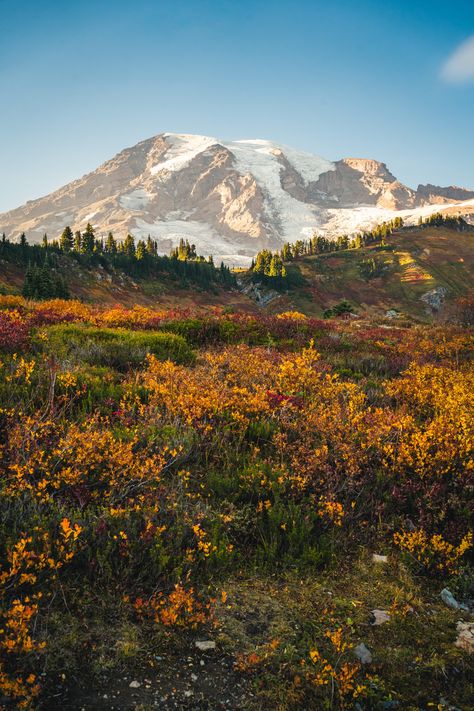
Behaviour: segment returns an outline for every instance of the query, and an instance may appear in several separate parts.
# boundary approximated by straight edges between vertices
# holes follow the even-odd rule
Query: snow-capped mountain
[[[124,150],[92,172],[43,198],[31,201],[16,209],[0,215],[0,231],[14,238],[24,231],[31,242],[39,241],[46,232],[51,239],[57,237],[66,225],[81,230],[90,221],[100,236],[112,231],[118,239],[130,232],[139,239],[150,235],[158,241],[160,252],[167,253],[183,236],[196,245],[199,254],[210,254],[231,264],[245,264],[262,248],[279,248],[283,243],[311,236],[314,231],[332,237],[366,228],[399,214],[409,222],[444,207],[458,205],[460,210],[474,198],[474,192],[458,188],[438,188],[432,185],[421,186],[415,191],[398,182],[384,164],[374,160],[348,158],[334,162],[265,140],[223,141],[204,136],[164,133]]]

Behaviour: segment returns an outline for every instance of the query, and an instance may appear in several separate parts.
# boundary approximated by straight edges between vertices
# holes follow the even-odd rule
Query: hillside
[[[159,254],[168,253],[183,237],[195,244],[199,253],[232,266],[248,266],[255,253],[264,248],[277,249],[285,242],[306,238],[316,231],[330,238],[368,228],[399,215],[409,224],[415,224],[419,216],[448,209],[471,214],[474,192],[463,188],[426,185],[415,190],[401,184],[383,162],[362,158],[345,158],[333,161],[267,140],[223,141],[212,137],[182,134],[164,133],[127,148],[92,172],[43,197],[0,215],[0,231],[15,240],[24,231],[31,242],[40,242],[46,232],[50,240],[57,239],[66,225],[81,231],[89,221],[100,238],[112,231],[117,239],[124,239],[128,233],[146,241],[148,235],[157,242]]]
[[[297,310],[309,315],[320,316],[328,309],[344,299],[349,301],[357,313],[367,316],[381,316],[388,310],[396,310],[408,316],[423,320],[431,317],[436,310],[420,297],[434,290],[443,289],[441,301],[449,301],[465,294],[474,286],[474,230],[463,232],[441,227],[428,227],[423,229],[411,228],[396,231],[390,236],[385,247],[374,245],[313,256],[303,256],[286,266],[289,272],[300,277],[301,285],[282,293],[268,304],[269,311]]]
[[[325,311],[343,300],[349,301],[356,313],[365,317],[381,317],[390,309],[417,320],[430,320],[444,305],[469,292],[474,283],[474,229],[462,232],[444,227],[404,228],[393,233],[383,248],[380,244],[299,258],[286,266],[295,284],[278,292],[255,281],[249,271],[236,272],[237,284],[224,286],[216,282],[205,284],[162,271],[146,274],[110,265],[104,257],[87,259],[85,255],[74,256],[51,250],[49,254],[57,272],[65,275],[71,297],[87,303],[156,306],[166,308],[220,306],[240,311],[277,313],[289,310],[296,310],[311,316],[321,317]],[[2,258],[0,244],[0,294],[21,294],[28,261]],[[39,263],[44,259],[44,249],[31,246]]]

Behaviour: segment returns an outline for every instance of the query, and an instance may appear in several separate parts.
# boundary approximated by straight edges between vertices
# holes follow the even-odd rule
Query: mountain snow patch
[[[164,170],[172,172],[178,171],[181,169],[198,155],[203,152],[211,146],[216,144],[217,140],[211,137],[195,135],[179,134],[173,134],[167,133],[163,135],[167,142],[170,146],[165,154],[165,160],[153,166],[149,171],[154,175]]]
[[[153,195],[149,193],[144,189],[140,188],[133,191],[127,194],[122,195],[119,199],[119,204],[124,208],[130,210],[140,210],[148,204]]]
[[[294,241],[304,236],[310,236],[319,222],[316,211],[309,204],[301,202],[293,197],[282,188],[281,181],[281,174],[282,166],[278,159],[278,155],[283,149],[269,141],[259,140],[229,142],[223,145],[231,151],[235,159],[237,169],[243,174],[252,174],[266,198],[266,208],[271,220],[280,225],[279,236],[283,241]],[[313,166],[312,176],[317,175],[316,167]]]
[[[158,250],[163,253],[169,253],[171,247],[177,246],[182,238],[195,245],[198,254],[205,256],[213,255],[215,262],[218,266],[221,260],[232,266],[248,266],[255,251],[250,249],[247,255],[236,254],[235,245],[232,240],[219,233],[209,224],[191,220],[157,220],[151,223],[141,219],[135,219],[136,226],[130,230],[137,239],[145,239],[149,235],[158,242]]]

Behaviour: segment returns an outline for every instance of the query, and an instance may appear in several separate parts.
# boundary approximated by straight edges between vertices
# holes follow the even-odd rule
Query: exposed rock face
[[[474,623],[458,621],[457,625],[457,629],[458,635],[455,645],[460,648],[471,654],[474,654]]]
[[[142,239],[150,235],[157,240],[160,252],[166,253],[183,237],[195,244],[199,254],[210,254],[231,264],[246,264],[262,248],[278,249],[285,242],[309,237],[316,231],[331,237],[370,228],[379,222],[393,218],[401,209],[405,220],[417,221],[417,206],[436,202],[433,196],[440,195],[439,204],[424,209],[424,215],[439,208],[441,204],[474,195],[474,193],[458,188],[435,189],[431,186],[421,186],[416,192],[397,181],[384,164],[370,159],[349,158],[334,162],[264,140],[223,142],[211,137],[165,133],[141,142],[121,152],[94,171],[50,194],[0,216],[0,231],[15,239],[24,231],[32,242],[39,241],[45,232],[54,240],[68,224],[73,230],[82,229],[91,221],[100,237],[112,231],[117,238],[123,238],[129,232]]]
[[[474,198],[474,191],[456,186],[441,187],[430,184],[424,185],[420,184],[417,189],[417,195],[420,203],[426,203],[443,202],[450,203],[453,201],[458,201],[470,200]]]
[[[431,309],[434,311],[439,311],[445,300],[447,295],[447,291],[443,286],[438,286],[427,292],[420,297],[427,305]]]

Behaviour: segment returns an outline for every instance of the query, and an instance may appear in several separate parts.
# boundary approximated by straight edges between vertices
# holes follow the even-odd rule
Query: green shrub
[[[59,356],[77,362],[85,362],[94,366],[108,366],[120,371],[125,371],[143,364],[148,354],[152,354],[161,360],[170,360],[179,364],[188,364],[194,361],[194,352],[182,336],[166,332],[132,331],[125,329],[98,328],[74,324],[51,326],[47,330],[48,337],[46,343],[37,342],[38,346],[45,348]]]

